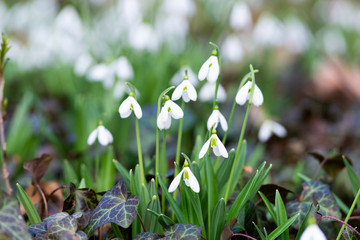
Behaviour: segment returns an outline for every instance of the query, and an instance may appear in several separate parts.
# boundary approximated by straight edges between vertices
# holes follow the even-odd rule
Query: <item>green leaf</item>
[[[284,203],[278,190],[276,190],[275,200],[275,204],[277,221],[277,226],[280,226],[286,223],[288,219],[287,218],[286,209]],[[285,229],[282,233],[280,237],[280,239],[286,240],[289,239],[289,233],[288,229]]]
[[[165,215],[160,213],[160,214],[150,209],[147,209],[147,211],[154,215],[155,216],[156,216],[158,221],[164,228],[169,227],[175,224],[175,222],[170,218]]]
[[[211,239],[215,240],[220,239],[221,234],[224,228],[226,217],[226,211],[224,198],[221,198],[218,202],[214,208],[212,212],[211,219],[211,227],[209,231],[211,231],[211,235],[210,233]]]
[[[83,178],[85,180],[85,184],[86,188],[94,189],[93,181],[94,181],[91,175],[91,173],[88,168],[84,163],[82,163],[80,169],[81,167],[81,174],[82,180]]]
[[[113,222],[124,228],[128,228],[134,220],[137,215],[137,207],[139,203],[139,197],[132,195],[128,197],[124,181],[120,181],[117,185],[112,188],[105,193],[100,202],[93,212],[92,212],[89,224],[85,231],[87,234],[91,233],[99,227],[107,223]]]
[[[38,213],[38,212],[28,196],[22,187],[17,183],[16,185],[17,189],[17,197],[20,202],[24,207],[26,213],[28,217],[31,224],[41,223],[41,219]]]
[[[285,222],[283,223],[279,226],[273,231],[269,234],[269,240],[273,240],[277,238],[280,235],[286,231],[288,231],[288,229],[291,225],[298,217],[299,213],[298,213],[291,218]],[[288,237],[287,239],[289,239]]]
[[[147,206],[147,210],[145,214],[144,221],[147,231],[160,233],[160,226],[158,220],[158,216],[155,215],[148,210],[150,210],[154,212],[161,212],[161,208],[159,198],[155,195],[154,194],[151,200],[148,204]]]
[[[112,160],[116,168],[120,174],[123,180],[124,180],[127,187],[130,187],[130,177],[129,173],[126,169],[118,160],[114,159]]]
[[[68,160],[64,160],[64,179],[66,184],[70,184],[70,182],[73,182],[76,186],[79,183],[78,178],[75,172],[73,167],[71,165]]]
[[[148,232],[144,232],[142,233],[136,234],[134,238],[134,240],[153,240],[160,239],[162,236],[155,233]]]
[[[1,198],[0,205],[0,232],[4,232],[6,235],[12,239],[32,239],[28,231],[27,227],[21,214],[18,202],[13,198],[8,196],[4,193],[0,191],[0,200]]]
[[[76,219],[72,216],[68,216],[58,221],[53,222],[49,227],[47,231],[46,236],[50,239],[70,239],[67,237],[71,236],[74,236],[76,232],[77,228],[77,223]]]
[[[160,186],[162,190],[165,195],[165,196],[173,210],[175,214],[175,215],[179,222],[184,223],[185,221],[183,212],[182,212],[177,204],[170,193],[168,191],[162,179],[158,173],[158,178]]]
[[[286,205],[287,212],[289,216],[293,216],[298,213],[300,213],[299,218],[294,222],[293,227],[299,229],[300,225],[306,214],[310,206],[313,205],[313,198],[317,201],[320,207],[319,213],[322,215],[332,216],[337,218],[341,218],[341,213],[339,208],[332,194],[328,185],[324,184],[316,180],[312,180],[307,182],[303,183],[303,190],[300,196],[298,202],[297,200],[293,201],[289,201]],[[332,221],[325,218],[321,221]]]
[[[264,234],[255,223],[256,222],[252,222],[255,227],[255,228],[257,231],[259,235],[262,240],[266,240],[267,239],[265,235]]]
[[[229,153],[229,155],[228,159],[224,159],[220,165],[220,166],[216,172],[217,186],[218,191],[221,192],[223,188],[226,188],[226,182],[227,182],[229,178],[229,174],[231,171],[235,155],[235,150],[233,149],[231,149]]]
[[[87,226],[88,223],[90,219],[91,212],[95,209],[98,204],[98,202],[96,194],[93,189],[86,188],[80,189],[76,189],[74,184],[70,182],[70,193],[69,195],[64,201],[63,211],[72,214],[76,212],[80,212],[83,214],[82,215],[78,220],[81,229],[82,229]]]
[[[39,223],[33,224],[29,226],[28,227],[29,232],[34,236],[38,234],[41,235],[41,234],[45,234],[47,230],[46,226],[46,222],[41,222]]]
[[[174,224],[173,226],[164,229],[164,233],[166,237],[166,239],[201,239],[201,229],[203,228],[192,224]]]
[[[350,181],[352,188],[354,196],[355,196],[358,190],[359,188],[360,190],[360,181],[355,172],[348,161],[347,161],[345,156],[343,156],[343,158],[346,168]],[[357,207],[360,208],[360,198],[357,203]]]
[[[310,206],[302,221],[297,234],[295,240],[296,240],[300,239],[301,235],[305,229],[305,228],[308,224],[308,220],[310,212],[311,212],[312,206],[311,204]],[[300,218],[300,213],[299,216]]]
[[[270,214],[278,226],[277,217],[275,211],[272,205],[268,199],[264,194],[259,191],[260,192],[258,192],[261,197],[263,200]]]
[[[115,174],[115,170],[114,165],[112,161],[113,157],[113,147],[111,146],[110,145],[107,149],[106,153],[103,157],[102,155],[101,172],[101,184],[99,187],[98,185],[96,191],[106,191],[110,189],[114,184]]]

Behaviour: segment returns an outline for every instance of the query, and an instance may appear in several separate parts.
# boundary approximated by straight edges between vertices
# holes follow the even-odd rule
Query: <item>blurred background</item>
[[[273,163],[272,182],[288,187],[296,186],[302,181],[294,171],[300,171],[311,177],[319,162],[307,152],[318,152],[328,157],[346,153],[353,161],[355,170],[359,172],[360,138],[360,2],[343,0],[303,0],[275,1],[255,0],[244,1],[192,0],[70,0],[0,0],[0,31],[5,33],[11,40],[10,61],[5,72],[6,85],[5,96],[8,102],[6,120],[7,145],[12,182],[30,183],[30,175],[23,171],[22,163],[49,152],[55,157],[45,178],[67,183],[62,173],[64,159],[68,160],[76,173],[80,174],[80,163],[92,161],[95,147],[87,145],[86,139],[101,119],[114,136],[113,156],[128,168],[133,168],[137,161],[135,134],[132,118],[124,119],[119,118],[118,107],[128,92],[125,82],[130,80],[138,91],[138,99],[144,113],[140,123],[140,131],[147,168],[153,171],[153,158],[155,150],[156,102],[159,95],[167,86],[179,84],[183,78],[184,67],[190,70],[190,78],[196,85],[200,100],[186,105],[184,124],[183,152],[190,154],[197,135],[206,133],[206,121],[212,110],[212,97],[208,89],[212,87],[197,79],[198,70],[211,53],[210,41],[219,45],[222,62],[220,75],[221,83],[225,90],[221,95],[220,111],[228,118],[240,80],[248,72],[250,63],[259,71],[255,81],[264,94],[264,104],[260,108],[252,107],[245,137],[248,142],[248,165],[255,167],[263,160]],[[260,142],[257,136],[260,125],[269,118],[281,123],[287,130],[287,136],[283,138],[273,136],[265,143]],[[237,107],[230,129],[227,150],[236,146],[246,107]],[[167,140],[169,165],[174,161],[177,135],[177,121],[173,121]],[[341,171],[334,184],[343,185],[347,176]],[[342,159],[334,157],[333,168],[340,168]],[[344,195],[352,196],[350,185],[347,190],[341,189]]]

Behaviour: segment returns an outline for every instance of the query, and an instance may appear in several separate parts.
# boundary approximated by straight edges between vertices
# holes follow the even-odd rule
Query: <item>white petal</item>
[[[285,128],[280,124],[276,122],[272,121],[272,130],[276,136],[277,135],[279,137],[285,137],[287,134],[287,132]]]
[[[222,85],[220,84],[219,83],[217,98],[218,102],[225,102],[226,98],[227,97],[226,92]]]
[[[169,187],[168,192],[170,192],[170,193],[175,191],[179,184],[181,179],[181,177],[183,173],[185,168],[174,178]]]
[[[261,126],[258,133],[258,137],[261,142],[265,142],[270,138],[272,129],[272,125],[270,121],[266,120],[265,120]]]
[[[212,148],[215,155],[216,156],[221,156],[221,154],[218,146]]]
[[[184,84],[186,85],[189,98],[193,101],[196,101],[197,99],[197,94],[196,90],[189,80],[187,80],[188,82]]]
[[[255,106],[259,106],[262,105],[263,101],[263,95],[261,91],[255,83],[254,90],[254,92],[252,102]]]
[[[139,104],[136,100],[135,98],[131,97],[132,99],[133,110],[136,117],[139,119],[142,117],[142,110]]]
[[[168,113],[167,110],[163,109],[165,108],[163,107],[158,116],[157,121],[157,125],[160,130],[164,129],[165,127],[166,122],[168,117]]]
[[[315,224],[312,224],[308,226],[302,234],[300,238],[300,240],[326,240],[326,237],[319,227]]]
[[[100,64],[96,65],[91,68],[90,69],[88,75],[87,73],[87,78],[91,81],[100,81],[104,80],[107,76],[109,71],[109,67],[105,64]]]
[[[168,115],[168,119],[167,117],[165,124],[164,122],[164,129],[169,129],[171,125],[171,119],[170,115]]]
[[[208,75],[207,73],[207,78],[209,82],[216,82],[217,79],[219,74],[219,65],[218,60],[216,56],[212,56],[210,57],[212,65],[209,67]]]
[[[125,93],[126,92],[126,88],[127,88],[124,82],[117,81],[114,87],[113,96],[114,94],[115,99],[121,99]]]
[[[105,128],[108,140],[108,144],[113,143],[113,137],[110,131],[106,129]]]
[[[98,127],[98,140],[101,145],[105,146],[112,142],[113,140],[111,133],[103,126],[102,125]]]
[[[200,90],[199,95],[199,99],[202,101],[213,101],[215,88],[214,84],[207,82],[206,82]]]
[[[209,66],[211,62],[211,57],[209,57],[204,63],[200,69],[198,75],[199,80],[201,81],[205,79],[207,77],[209,69]]]
[[[131,111],[131,106],[132,100],[130,96],[124,100],[121,104],[119,108],[120,117],[123,118],[128,118],[126,117],[130,116],[132,109]]]
[[[90,145],[92,145],[95,141],[98,134],[98,128],[97,128],[91,132],[87,140],[87,144]]]
[[[213,111],[209,117],[207,123],[207,127],[210,132],[212,126],[214,126],[214,128],[217,128],[218,122],[218,110],[213,110]]]
[[[217,136],[215,133],[216,141],[216,143],[219,151],[222,157],[223,156],[224,158],[228,158],[228,153],[225,147],[218,137]]]
[[[199,153],[199,159],[203,157],[205,155],[209,148],[210,142],[212,138],[211,136],[205,143],[201,149]]]
[[[171,111],[170,110],[170,115],[175,119],[177,119],[182,118],[184,114],[182,110],[177,104],[170,100],[169,99],[166,103],[167,103],[168,107],[170,107]],[[165,103],[165,106],[164,107],[167,105]]]
[[[190,100],[190,99],[189,95],[187,91],[184,91],[182,95],[182,97],[184,101],[184,102],[188,103]]]
[[[218,118],[219,116],[220,123],[223,130],[223,131],[227,131],[228,127],[228,124],[225,118],[221,113],[219,110]]]
[[[199,193],[200,189],[199,184],[196,178],[192,172],[191,171],[189,167],[188,169],[189,180],[189,184],[191,188],[194,192]]]
[[[249,96],[249,89],[251,89],[252,84],[249,80],[245,85],[244,84],[242,88],[241,86],[241,88],[238,92],[236,96],[236,97],[235,101],[236,99],[237,104],[242,105],[244,105]]]
[[[170,98],[174,101],[179,100],[182,95],[184,87],[184,82],[183,82],[177,86],[174,91],[172,95],[172,98]]]

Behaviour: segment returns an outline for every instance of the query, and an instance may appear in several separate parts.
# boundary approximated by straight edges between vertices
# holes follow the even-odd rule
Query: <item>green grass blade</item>
[[[221,234],[224,227],[225,222],[226,218],[226,211],[224,198],[221,198],[216,205],[213,210],[211,217],[211,225],[210,234],[211,238],[209,239],[215,240],[220,239]]]
[[[258,192],[261,197],[263,200],[270,214],[274,220],[277,225],[277,217],[274,209],[272,205],[268,199],[264,194],[259,191],[260,192]]]
[[[70,183],[71,182],[78,186],[79,180],[78,182],[78,178],[75,172],[73,167],[71,165],[68,160],[64,160],[64,176],[65,184],[69,185]]]
[[[276,190],[275,201],[275,205],[277,221],[277,226],[280,226],[286,223],[288,219],[287,216],[286,209],[284,203],[278,190]],[[288,229],[285,229],[282,234],[281,233],[280,239],[287,240],[289,239],[289,233]]]
[[[354,196],[355,196],[358,191],[359,188],[360,190],[360,181],[355,172],[348,161],[347,161],[345,156],[343,156],[343,160],[345,164],[347,172],[349,177],[353,192]],[[357,207],[360,208],[360,198],[357,202]]]
[[[300,213],[298,213],[284,223],[279,226],[273,231],[269,234],[269,238],[270,240],[274,240],[284,232],[289,230],[288,229],[291,225],[294,221],[295,223],[296,218],[298,218]],[[289,239],[288,237],[287,239]]]
[[[120,174],[122,178],[125,182],[126,186],[129,187],[130,185],[130,177],[129,173],[126,169],[120,162],[115,159],[112,160],[116,168]]]
[[[93,181],[93,179],[89,170],[85,164],[81,164],[81,177],[85,180],[85,184],[87,188],[95,189],[94,188]]]
[[[312,207],[312,203],[309,207],[309,208],[300,226],[296,236],[295,240],[299,240],[301,236],[301,235],[305,229],[308,223],[309,214],[310,214]]]
[[[229,153],[229,155],[228,159],[224,159],[220,166],[216,172],[217,185],[218,191],[219,193],[226,190],[227,189],[223,190],[223,188],[226,188],[226,183],[229,179],[229,174],[231,171],[231,167],[232,167],[235,155],[235,150],[233,149],[231,149]]]
[[[23,205],[30,222],[32,224],[40,223],[41,221],[41,219],[36,209],[32,203],[30,199],[22,187],[17,183],[16,185],[17,189],[17,197],[21,204]]]
[[[259,228],[255,223],[256,222],[252,222],[259,235],[262,240],[266,240],[267,239],[260,229]]]

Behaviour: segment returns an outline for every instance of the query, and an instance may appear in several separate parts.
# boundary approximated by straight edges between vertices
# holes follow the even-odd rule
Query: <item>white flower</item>
[[[177,119],[182,118],[184,114],[181,108],[175,103],[166,95],[165,97],[165,101],[166,101],[162,109],[161,110],[159,115],[157,119],[157,125],[160,130],[170,128],[171,122],[171,117],[175,119]]]
[[[235,5],[232,9],[230,16],[229,23],[230,21],[230,26],[234,29],[239,30],[247,28],[251,26],[252,22],[252,16],[251,11],[245,2],[239,2],[235,4]]]
[[[279,137],[285,137],[287,134],[287,132],[285,128],[280,124],[274,121],[270,120],[265,120],[261,126],[258,135],[258,137],[261,142],[266,142],[270,137],[272,133],[273,133]]]
[[[250,81],[248,81],[239,91],[236,96],[236,102],[240,105],[244,105],[247,100],[249,100],[251,93],[252,82]],[[263,95],[261,91],[255,83],[253,96],[252,101],[252,102],[255,106],[259,106],[262,105],[263,101]]]
[[[185,181],[186,186],[190,187],[194,192],[199,193],[200,189],[199,184],[196,178],[188,166],[188,164],[186,160],[185,159],[184,167],[182,171],[174,178],[169,187],[168,192],[170,192],[170,193],[175,191],[179,184],[182,176],[183,176],[183,180]]]
[[[113,138],[109,130],[107,130],[100,122],[100,124],[96,129],[92,131],[87,140],[87,144],[90,145],[91,145],[95,142],[96,138],[97,138],[100,144],[104,146],[105,146],[113,142]]]
[[[235,34],[231,34],[226,37],[222,44],[222,54],[224,58],[225,59],[231,62],[238,62],[242,59],[244,55],[244,51],[240,40],[238,36]]]
[[[217,54],[217,50],[214,50],[212,54],[204,63],[200,69],[198,75],[199,80],[203,81],[206,77],[209,82],[216,82],[217,79],[220,71],[218,59]]]
[[[308,226],[302,234],[300,238],[300,240],[326,240],[326,236],[324,234],[318,226],[317,224],[312,224]]]
[[[202,101],[210,101],[212,102],[214,100],[215,94],[216,83],[212,83],[206,82],[200,90],[199,93],[199,99]],[[226,99],[226,92],[224,88],[220,83],[218,87],[217,101],[220,102],[224,102]]]
[[[216,156],[223,156],[224,158],[228,158],[228,153],[222,142],[220,140],[216,134],[216,130],[213,130],[212,133],[211,137],[207,140],[201,149],[199,154],[199,158],[202,158],[206,153],[210,146],[213,148],[213,151]]]
[[[183,73],[186,71],[188,71],[188,76],[189,80],[194,87],[196,87],[198,84],[197,77],[196,75],[189,66],[182,66],[181,69],[174,74],[170,81],[171,85],[177,85],[181,83],[183,79]]]
[[[177,86],[172,95],[172,99],[173,101],[178,100],[181,96],[185,102],[189,102],[190,100],[195,101],[196,101],[197,97],[197,93],[194,87],[188,79],[188,77],[187,72],[185,76],[183,82]]]
[[[135,115],[139,120],[142,116],[142,111],[140,106],[134,97],[134,93],[132,91],[127,98],[122,102],[119,108],[119,113],[121,118],[128,118],[133,110]]]
[[[224,131],[227,131],[228,127],[228,126],[227,122],[225,118],[218,109],[217,105],[209,117],[207,123],[207,127],[209,131],[210,131],[212,127],[217,128],[219,121],[221,125],[221,126]]]

